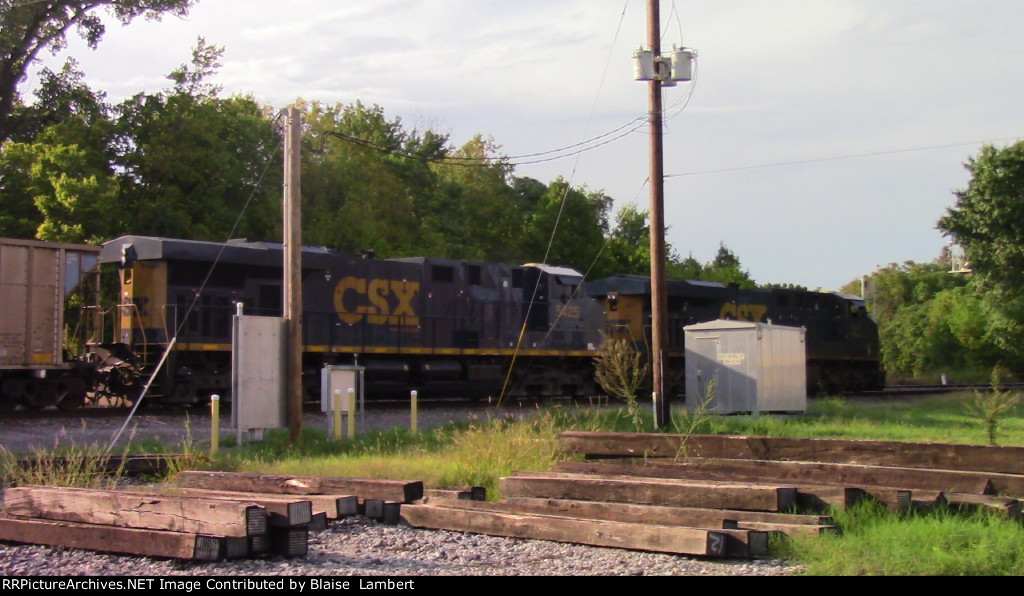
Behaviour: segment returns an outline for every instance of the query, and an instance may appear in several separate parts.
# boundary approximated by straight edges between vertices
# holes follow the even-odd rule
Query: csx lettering
[[[370,280],[353,277],[346,277],[341,280],[335,288],[334,305],[340,319],[347,324],[356,324],[365,319],[368,324],[379,325],[393,325],[414,326],[419,325],[419,319],[412,306],[412,301],[420,287],[420,283],[397,280],[375,279]],[[392,308],[392,295],[398,303]]]
[[[739,305],[728,303],[723,305],[720,311],[720,319],[731,319],[754,322],[762,322],[766,320],[768,306],[756,304],[743,304]]]

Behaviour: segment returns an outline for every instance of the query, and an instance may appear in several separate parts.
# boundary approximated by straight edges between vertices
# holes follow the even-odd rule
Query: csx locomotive
[[[884,388],[885,376],[880,363],[878,330],[875,321],[869,317],[864,299],[858,297],[828,292],[817,292],[795,289],[741,289],[737,285],[714,282],[670,280],[666,282],[667,306],[669,391],[672,396],[684,393],[685,381],[683,377],[685,348],[684,329],[690,325],[716,320],[737,320],[805,328],[808,394],[872,391]],[[587,292],[605,306],[608,336],[630,338],[635,342],[650,342],[651,291],[649,278],[629,275],[620,275],[588,283]]]
[[[580,396],[596,394],[591,361],[600,345],[604,319],[601,305],[584,294],[581,274],[571,269],[541,265],[518,266],[433,258],[381,259],[306,246],[301,250],[303,383],[306,399],[318,399],[321,369],[326,365],[358,365],[364,369],[364,391],[367,398],[407,397],[413,388],[421,397]],[[127,361],[126,353],[138,355],[141,370],[152,368],[173,336],[178,339],[153,389],[166,403],[193,403],[230,389],[232,319],[240,302],[246,315],[282,316],[282,244],[240,241],[217,243],[125,235],[102,245],[99,262],[118,264],[121,280],[121,303],[116,331],[115,357]]]
[[[384,259],[306,246],[301,250],[303,386],[307,400],[319,400],[320,372],[325,365],[357,365],[363,369],[366,399],[407,398],[414,388],[421,397],[506,398],[584,397],[603,393],[594,378],[594,362],[605,336],[629,336],[641,350],[650,343],[650,283],[646,277],[621,275],[585,283],[577,270],[541,264],[513,265],[433,258]],[[81,382],[94,395],[122,396],[132,401],[146,384],[150,403],[189,404],[204,402],[211,394],[230,395],[233,317],[241,307],[245,315],[283,316],[282,244],[239,240],[222,243],[126,235],[102,244],[97,260],[105,269],[118,271],[118,305],[106,310],[92,304],[84,321],[86,356],[50,374],[59,378],[74,377],[72,398],[50,391],[44,400],[29,395],[47,371],[0,368],[0,401],[30,407],[75,407],[82,402]],[[861,299],[838,294],[789,290],[748,290],[716,282],[668,282],[669,336],[672,399],[683,399],[683,327],[716,319],[736,319],[805,327],[809,391],[851,391],[881,388],[885,380],[879,362],[877,330]]]

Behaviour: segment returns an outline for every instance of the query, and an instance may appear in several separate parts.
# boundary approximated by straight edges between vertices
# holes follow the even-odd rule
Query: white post
[[[333,436],[334,440],[341,441],[341,393],[340,389],[335,389],[333,396],[332,404],[333,422]]]
[[[415,434],[418,430],[418,422],[417,418],[418,414],[418,392],[415,390],[411,390],[411,408],[410,429]]]
[[[356,404],[355,396],[355,388],[348,388],[348,402],[347,406],[348,418],[348,424],[349,438],[355,438],[355,402]]]
[[[211,445],[210,450],[211,458],[217,454],[219,446],[219,422],[220,396],[214,393],[211,397]]]

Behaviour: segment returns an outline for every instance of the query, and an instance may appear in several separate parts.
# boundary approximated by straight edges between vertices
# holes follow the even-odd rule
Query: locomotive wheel
[[[86,400],[86,386],[84,381],[77,377],[70,377],[60,383],[64,390],[60,392],[64,394],[57,403],[57,409],[64,411],[69,411],[77,409],[84,405]]]
[[[16,377],[10,377],[2,380],[0,384],[0,412],[9,412],[15,410],[19,404],[20,397],[22,390],[22,386],[24,379]]]
[[[168,403],[171,405],[178,405],[191,404],[197,402],[196,389],[192,382],[177,383],[168,397]]]
[[[19,396],[21,403],[25,408],[35,410],[41,410],[54,402],[50,394],[52,389],[51,384],[46,382],[40,382],[35,379],[23,379]]]

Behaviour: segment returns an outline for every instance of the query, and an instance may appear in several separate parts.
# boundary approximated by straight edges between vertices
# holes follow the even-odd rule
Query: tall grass
[[[835,509],[830,513],[842,533],[818,537],[796,536],[778,545],[777,555],[785,556],[801,563],[807,575],[852,576],[1018,576],[1024,574],[1024,530],[1019,522],[1001,517],[987,511],[953,512],[943,509],[898,515],[875,503],[865,501],[846,509]]]
[[[136,441],[132,432],[119,452],[111,454],[110,447],[98,443],[84,444],[64,440],[65,436],[57,437],[53,448],[34,448],[28,454],[15,453],[0,444],[0,486],[27,486],[31,485],[94,488],[113,488],[125,482],[129,476],[128,459],[132,454],[167,455],[150,479],[157,481],[172,477],[182,470],[209,466],[211,462],[207,454],[196,448],[190,432],[189,423],[186,421],[186,434],[179,447],[174,453],[169,453],[167,445],[151,439]]]
[[[283,446],[284,433],[272,432],[264,444],[240,446],[235,457],[224,463],[227,468],[267,473],[418,480],[432,488],[478,486],[485,487],[493,500],[498,498],[498,479],[519,470],[546,470],[565,457],[558,448],[558,436],[561,431],[578,425],[579,419],[557,409],[540,410],[524,419],[494,416],[478,421],[453,423],[418,433],[399,428],[369,433],[352,440],[337,442],[329,441],[321,430],[306,431],[298,444]],[[600,428],[599,420],[616,426],[631,425],[630,415],[624,410],[611,410],[586,423],[593,430]]]

